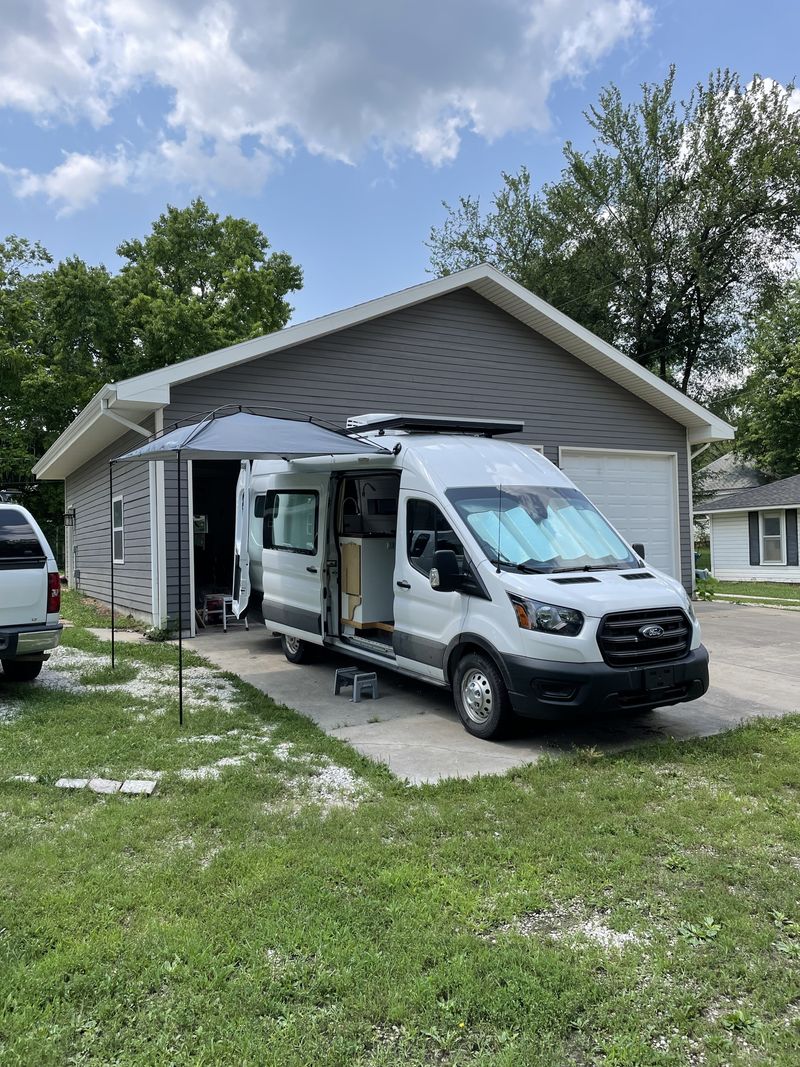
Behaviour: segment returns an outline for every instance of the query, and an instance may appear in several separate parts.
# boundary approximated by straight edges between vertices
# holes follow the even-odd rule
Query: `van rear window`
[[[36,534],[31,525],[21,513],[14,509],[0,507],[0,561],[9,560],[45,560],[45,554]]]

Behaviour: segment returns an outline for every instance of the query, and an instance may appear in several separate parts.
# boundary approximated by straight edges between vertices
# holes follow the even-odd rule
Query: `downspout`
[[[701,445],[696,451],[692,451],[687,428],[687,450],[689,505],[690,531],[691,575],[691,595],[694,596],[696,585],[695,535],[694,497],[693,490],[693,461],[714,443],[709,441]]]

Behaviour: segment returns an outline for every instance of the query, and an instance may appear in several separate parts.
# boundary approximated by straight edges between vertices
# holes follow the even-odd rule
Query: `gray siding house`
[[[691,446],[734,437],[730,426],[492,267],[483,265],[159,370],[104,386],[34,467],[38,479],[64,479],[66,513],[73,518],[66,531],[68,581],[101,601],[109,600],[111,503],[109,493],[109,461],[171,424],[231,403],[266,413],[300,411],[342,426],[349,416],[369,412],[397,412],[524,419],[525,431],[518,439],[543,452],[578,484],[629,540],[644,543],[649,562],[693,585],[691,470]],[[174,462],[114,468],[115,589],[118,606],[155,623],[177,614],[177,509]],[[186,463],[183,549],[185,569],[197,604],[203,592],[231,589],[234,493],[239,464]]]

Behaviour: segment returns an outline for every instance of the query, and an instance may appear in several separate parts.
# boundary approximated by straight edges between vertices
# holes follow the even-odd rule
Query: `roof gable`
[[[97,420],[88,416],[95,410],[111,418],[115,410],[125,417],[113,431],[124,432],[123,420],[135,418],[137,411],[146,414],[169,405],[171,387],[258,359],[390,314],[462,289],[470,289],[678,423],[686,426],[691,443],[733,439],[734,430],[725,422],[550,305],[492,267],[484,264],[275,332],[104,387],[33,468],[39,478],[62,478],[79,464],[73,464],[68,455],[79,435],[90,431]]]

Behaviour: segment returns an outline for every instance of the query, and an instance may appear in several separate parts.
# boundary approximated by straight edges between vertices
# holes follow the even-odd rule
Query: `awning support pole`
[[[114,579],[115,575],[114,566],[114,512],[113,489],[113,459],[109,464],[109,499],[110,539],[110,589],[111,623],[111,661],[112,669],[115,669],[115,594]]]
[[[178,448],[177,455],[178,531],[177,541],[178,549],[178,626],[179,634],[178,639],[179,661],[179,724],[183,726],[183,613],[182,608],[183,596],[182,573],[182,529],[183,521],[181,452]]]

